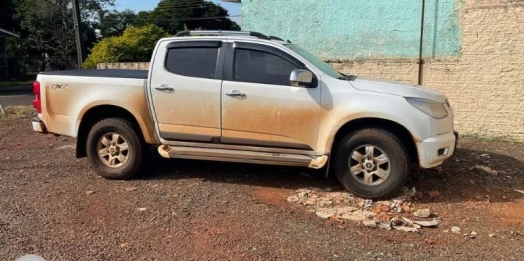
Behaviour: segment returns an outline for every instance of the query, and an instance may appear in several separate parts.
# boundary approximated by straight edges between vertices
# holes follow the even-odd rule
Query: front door
[[[187,41],[181,42],[162,43],[152,68],[153,72],[150,84],[150,89],[154,113],[160,137],[167,140],[209,142],[220,137],[221,132],[220,105],[221,85],[222,81],[221,66],[217,66],[222,45],[222,41]],[[165,55],[160,54],[165,51]]]
[[[288,54],[276,48],[258,44],[235,42],[228,51],[228,57],[224,71],[225,79],[222,86],[222,142],[228,144],[311,150],[315,147],[319,125],[320,101],[320,87],[311,85],[311,88],[291,86],[289,80],[292,69],[307,69],[304,64]]]

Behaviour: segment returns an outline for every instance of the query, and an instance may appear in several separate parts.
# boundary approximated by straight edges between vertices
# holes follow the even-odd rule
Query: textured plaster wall
[[[455,110],[455,118],[456,129],[464,134],[472,134],[490,138],[499,138],[524,142],[524,1],[516,0],[472,0],[440,1],[436,0],[428,4],[426,20],[430,23],[431,8],[438,6],[438,20],[436,34],[434,27],[426,25],[427,30],[424,35],[435,35],[424,43],[425,59],[423,84],[442,91],[447,95]],[[388,21],[374,15],[379,11],[359,12],[359,18],[346,12],[356,9],[345,7],[343,3],[361,4],[368,7],[372,3],[381,2],[385,10],[392,10],[392,2],[400,9],[416,13],[415,7],[410,7],[412,2],[421,3],[417,0],[399,1],[324,1],[339,7],[311,3],[320,1],[298,0],[243,0],[243,30],[255,30],[265,33],[279,35],[305,46],[317,54],[331,57],[333,66],[347,73],[395,80],[417,84],[418,74],[418,66],[416,58],[410,58],[414,49],[409,41],[401,43],[396,36],[389,40],[371,41],[355,46],[349,35],[357,34],[377,39],[377,32],[388,29],[393,32],[381,34],[383,38],[405,32],[406,37],[414,37],[411,32],[417,25],[408,24],[419,19],[414,17],[408,23],[404,15],[397,17],[398,21]],[[384,16],[394,19],[393,11],[384,11]],[[391,42],[397,42],[396,46],[402,50],[391,51]],[[321,31],[312,24],[324,24]],[[323,10],[312,10],[308,7],[327,8]],[[351,26],[351,20],[360,26]],[[324,20],[312,19],[323,16]],[[330,15],[325,14],[325,10],[330,10]],[[294,3],[286,7],[285,2]],[[325,30],[332,27],[338,30]],[[320,39],[328,44],[319,43]],[[281,18],[289,13],[288,18]],[[299,19],[293,21],[290,17]]]
[[[244,30],[258,31],[265,34],[278,36],[298,44],[326,59],[348,58],[355,59],[362,59],[388,57],[414,58],[419,56],[422,0],[368,0],[364,1],[352,0],[242,0],[242,26]],[[453,56],[460,53],[460,30],[456,13],[457,3],[453,0],[426,0],[424,56]]]

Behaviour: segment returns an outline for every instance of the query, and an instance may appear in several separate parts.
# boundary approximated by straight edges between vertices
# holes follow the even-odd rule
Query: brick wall
[[[524,142],[524,1],[510,0],[466,0],[460,8],[459,14],[462,31],[462,49],[459,57],[432,59],[427,59],[424,69],[424,77],[423,84],[440,90],[447,94],[456,114],[456,129],[464,134],[471,134],[489,138],[499,138]],[[416,60],[392,60],[370,60],[351,62],[337,62],[332,64],[337,68],[345,72],[364,76],[384,78],[413,83],[417,83],[418,71],[418,65]]]

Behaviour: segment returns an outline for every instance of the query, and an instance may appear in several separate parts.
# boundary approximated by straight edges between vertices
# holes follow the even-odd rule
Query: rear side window
[[[215,79],[216,68],[218,56],[218,47],[185,47],[183,48],[178,48],[168,49],[166,61],[166,68],[169,72],[180,75],[185,76],[203,78]]]
[[[260,51],[243,49],[235,49],[235,68],[234,77],[235,81],[258,83],[265,84],[284,85],[289,86],[290,84],[289,78],[292,71],[299,68],[287,60],[279,56],[269,53]]]

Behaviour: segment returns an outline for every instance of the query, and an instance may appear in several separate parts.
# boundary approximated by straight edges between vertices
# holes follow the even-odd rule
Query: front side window
[[[170,72],[179,75],[191,77],[215,79],[216,68],[218,55],[218,47],[185,47],[183,48],[178,48],[168,49],[165,68]]]
[[[283,85],[289,86],[290,84],[289,78],[292,71],[299,68],[287,60],[279,56],[269,53],[260,51],[244,49],[235,49],[234,76],[234,80],[236,81],[256,83],[264,84]]]

